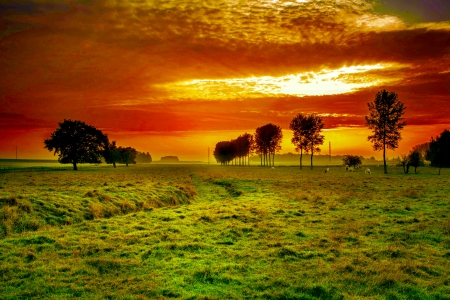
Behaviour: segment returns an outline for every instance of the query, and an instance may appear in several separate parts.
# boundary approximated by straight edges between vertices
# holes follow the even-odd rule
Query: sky
[[[64,119],[80,120],[101,130],[119,145],[132,147],[151,154],[155,161],[166,155],[176,155],[181,160],[207,161],[217,142],[234,139],[244,133],[254,133],[257,127],[270,123],[282,126],[284,135],[281,153],[294,152],[288,123],[298,114],[320,114],[325,124],[322,154],[328,154],[328,146],[331,141],[332,155],[350,154],[381,158],[382,153],[373,151],[364,117],[369,114],[367,103],[372,102],[377,92],[383,89],[395,92],[406,107],[404,117],[407,122],[398,149],[386,153],[389,158],[409,153],[414,145],[426,142],[446,129],[450,129],[450,0],[322,0],[261,0],[257,1],[225,0],[128,0],[66,0],[0,0],[0,158],[16,158],[16,146],[19,158],[54,158],[53,153],[44,148],[44,142]]]

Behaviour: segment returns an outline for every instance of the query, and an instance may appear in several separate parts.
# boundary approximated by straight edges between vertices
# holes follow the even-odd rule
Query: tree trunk
[[[78,170],[77,165],[77,163],[75,162],[73,162],[73,170]]]
[[[440,175],[441,167],[439,167],[438,175]]]
[[[275,152],[273,152],[272,157],[272,164],[274,168],[275,165],[274,164]]]
[[[311,170],[313,170],[313,158],[314,150],[312,150],[311,153]]]
[[[384,168],[384,174],[388,174],[387,170],[386,157],[386,147],[385,138],[383,141],[383,152]]]
[[[416,170],[417,168],[416,166],[414,171],[416,175],[417,174]]]
[[[116,163],[117,162],[113,161],[113,167],[116,168]]]
[[[300,157],[300,170],[302,170],[302,150],[301,148]]]

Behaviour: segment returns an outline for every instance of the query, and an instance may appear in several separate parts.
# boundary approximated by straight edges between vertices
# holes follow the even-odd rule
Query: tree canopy
[[[296,145],[295,146],[295,151],[300,152],[300,169],[302,169],[302,160],[303,150],[305,150],[306,151],[308,144],[306,137],[308,133],[307,130],[308,125],[307,127],[308,120],[307,116],[306,116],[302,114],[298,114],[298,115],[294,117],[290,123],[289,127],[293,132],[293,136],[291,140],[292,144]]]
[[[261,155],[261,165],[264,158],[264,165],[271,166],[269,165],[274,165],[274,159],[275,153],[281,149],[281,143],[283,135],[281,127],[271,123],[269,123],[256,129],[255,138],[255,148],[257,153]],[[270,156],[272,153],[272,161]]]
[[[408,156],[408,165],[414,167],[414,172],[417,173],[417,167],[422,166],[424,166],[424,159],[421,153],[418,149],[414,149],[416,150],[411,151],[409,155]]]
[[[213,154],[213,155],[218,163],[219,162],[223,165],[229,164],[229,162],[233,160],[235,156],[235,149],[233,143],[230,141],[221,141],[216,144]]]
[[[450,167],[450,131],[446,129],[440,135],[435,138],[432,137],[429,145],[429,149],[426,155],[426,159],[430,161],[432,166],[440,168],[438,174],[440,174],[441,168],[446,168]]]
[[[313,156],[315,152],[320,152],[321,150],[318,146],[323,144],[324,140],[324,136],[320,134],[324,126],[323,122],[321,117],[315,114],[307,115],[299,114],[295,117],[294,117],[290,124],[290,128],[293,132],[293,137],[290,141],[296,146],[295,150],[300,153],[300,170],[302,167],[302,158],[303,150],[307,153],[311,153],[311,170],[313,167]]]
[[[356,155],[345,155],[343,159],[342,158],[343,162],[344,165],[348,165],[349,167],[353,166],[355,168],[360,165],[362,164],[361,157]]]
[[[400,132],[406,124],[406,121],[402,117],[406,108],[402,102],[398,100],[398,95],[394,92],[389,92],[384,89],[377,93],[374,102],[368,103],[370,115],[365,117],[367,127],[372,130],[373,134],[368,136],[368,140],[372,142],[375,151],[383,150],[384,169],[384,173],[387,174],[386,153],[386,148],[392,150],[396,149],[401,138]]]
[[[58,161],[63,164],[72,163],[74,170],[77,170],[77,163],[101,163],[101,157],[105,155],[105,151],[108,149],[109,141],[107,136],[93,126],[85,124],[84,122],[76,120],[75,121],[63,119],[65,120],[59,124],[59,127],[52,133],[50,138],[44,140],[45,148],[50,151],[54,151],[54,155],[58,154]]]

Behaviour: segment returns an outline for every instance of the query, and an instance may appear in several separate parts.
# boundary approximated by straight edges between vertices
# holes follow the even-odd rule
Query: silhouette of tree
[[[305,143],[306,147],[305,146],[306,153],[311,153],[311,171],[313,168],[313,157],[315,152],[320,153],[321,149],[318,146],[323,144],[324,140],[324,137],[321,132],[324,126],[323,122],[321,117],[315,114],[312,114],[308,116],[307,115],[304,126],[305,139]]]
[[[296,145],[295,146],[295,150],[296,152],[300,152],[300,171],[302,168],[303,149],[306,149],[306,141],[304,129],[306,121],[306,117],[302,114],[298,114],[298,115],[294,117],[289,125],[289,129],[293,130],[294,135],[291,140],[292,144]]]
[[[121,154],[118,150],[116,143],[116,141],[112,141],[108,146],[108,147],[105,151],[104,157],[107,164],[113,164],[114,168],[116,168],[116,163],[120,160],[121,156]]]
[[[418,149],[414,149],[408,156],[408,165],[414,167],[414,171],[416,175],[416,173],[417,167],[422,166],[424,166],[424,159],[421,153]]]
[[[223,165],[228,165],[230,161],[232,161],[233,160],[235,156],[234,151],[235,153],[235,148],[232,143],[233,142],[227,141],[222,141],[217,143],[214,150],[213,155],[216,159],[216,161],[221,163]]]
[[[365,116],[366,126],[373,131],[373,135],[368,136],[368,140],[374,144],[373,147],[375,151],[383,150],[384,170],[384,174],[387,174],[386,153],[386,148],[393,150],[398,147],[398,143],[401,139],[401,135],[400,132],[406,124],[406,122],[402,116],[406,108],[402,102],[398,100],[398,95],[394,92],[389,92],[383,89],[377,93],[374,102],[368,103],[368,107],[370,112],[370,116]]]
[[[108,137],[99,130],[92,126],[77,120],[73,121],[64,119],[64,122],[58,123],[59,127],[52,133],[49,139],[44,140],[45,148],[50,151],[54,151],[54,154],[58,153],[58,161],[63,164],[72,163],[74,170],[78,170],[77,165],[79,163],[101,163],[101,157],[105,155],[105,151],[108,147],[109,143]]]
[[[136,162],[139,163],[150,163],[152,162],[152,158],[148,151],[147,153],[141,152],[137,152],[136,158]]]
[[[440,135],[435,138],[432,137],[430,142],[429,149],[426,155],[426,159],[430,161],[432,166],[439,168],[438,174],[440,175],[441,168],[445,168],[450,167],[450,131],[446,129]]]
[[[263,156],[264,160],[264,165],[270,166],[270,165],[274,166],[274,159],[275,153],[281,149],[281,141],[283,137],[281,127],[270,123],[256,129],[255,137],[255,141],[257,152]],[[272,153],[272,162],[270,157]],[[261,162],[262,165],[262,158]]]
[[[122,164],[126,164],[127,168],[128,166],[128,164],[136,164],[136,161],[135,161],[137,153],[136,149],[135,149],[131,147],[118,147],[117,150],[120,154],[120,158],[118,162]]]
[[[355,168],[360,165],[362,164],[361,157],[356,155],[346,155],[342,158],[344,166],[345,165],[348,165],[349,167],[353,166]]]
[[[302,159],[303,149],[306,153],[311,152],[311,170],[313,167],[313,156],[315,152],[320,152],[320,150],[317,146],[323,144],[324,136],[319,134],[324,126],[321,117],[314,114],[308,116],[303,114],[299,114],[295,117],[294,117],[290,124],[290,128],[293,132],[293,137],[290,141],[296,146],[295,150],[300,153],[300,169],[302,169]]]
[[[253,138],[251,134],[246,133],[242,135],[241,135],[235,140],[231,141],[234,143],[236,157],[239,158],[239,165],[245,165],[245,157],[249,156],[250,153],[252,149],[252,144]]]

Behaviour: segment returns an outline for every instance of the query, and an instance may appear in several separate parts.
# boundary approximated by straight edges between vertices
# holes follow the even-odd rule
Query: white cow
[[[371,172],[370,168],[366,168],[365,170],[365,174],[371,174]]]
[[[330,172],[330,168],[328,168],[325,170],[325,174],[326,173]]]
[[[349,165],[346,165],[345,167],[346,171],[349,171]]]

